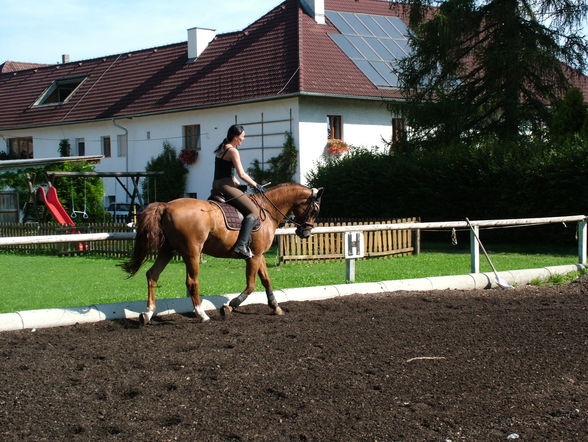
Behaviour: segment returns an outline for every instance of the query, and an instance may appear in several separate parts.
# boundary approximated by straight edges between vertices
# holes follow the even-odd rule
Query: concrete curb
[[[463,290],[497,288],[495,275],[491,273],[480,273],[451,276],[446,276],[352,284],[346,284],[277,290],[274,292],[278,302],[320,300],[360,293],[365,294],[386,292],[405,291],[449,290],[458,289]],[[79,323],[90,323],[104,320],[125,319],[136,319],[145,309],[145,301],[135,301],[122,303],[98,304],[84,307],[29,310],[11,313],[0,314],[0,331],[5,331],[73,325]],[[512,284],[524,285],[535,279],[547,279],[553,275],[570,273],[588,267],[581,264],[574,264],[533,269],[517,270],[498,273],[501,278]],[[193,312],[193,307],[189,297],[169,299],[161,299],[157,301],[157,315]],[[217,310],[238,294],[229,295],[202,296],[202,304],[205,310]],[[242,305],[267,303],[265,292],[253,292]]]

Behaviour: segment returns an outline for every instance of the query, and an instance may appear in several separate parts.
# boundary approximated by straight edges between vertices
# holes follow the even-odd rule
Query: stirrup
[[[252,258],[253,254],[251,250],[248,246],[243,246],[241,247],[237,247],[233,248],[233,253],[237,255],[239,258],[248,259]]]

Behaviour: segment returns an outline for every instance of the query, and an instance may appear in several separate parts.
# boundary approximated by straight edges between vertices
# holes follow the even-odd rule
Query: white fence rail
[[[476,229],[483,227],[500,227],[549,224],[578,222],[578,260],[580,264],[587,265],[587,215],[582,215],[536,218],[517,219],[473,220],[469,223]],[[58,243],[112,240],[125,240],[134,239],[135,235],[132,231],[128,233],[106,233],[84,234],[7,237],[0,238],[0,246],[27,244],[35,244]],[[469,228],[467,221],[452,221],[448,222],[381,224],[346,226],[320,227],[313,229],[313,233],[358,232],[393,230],[431,230],[446,229]],[[479,245],[471,233],[471,273],[479,273]],[[276,230],[276,235],[289,235],[294,234],[296,228],[281,228]]]

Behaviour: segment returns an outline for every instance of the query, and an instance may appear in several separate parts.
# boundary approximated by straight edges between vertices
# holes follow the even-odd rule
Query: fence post
[[[587,264],[587,221],[583,220],[578,222],[578,251],[579,263],[585,265]]]
[[[414,240],[413,247],[414,252],[413,250],[414,255],[420,255],[421,249],[421,231],[420,229],[416,229],[412,231],[414,236],[413,242]]]
[[[479,226],[472,226],[472,230],[470,230],[470,243],[471,265],[471,273],[480,273],[480,253],[479,244],[476,238],[476,234],[479,238]]]

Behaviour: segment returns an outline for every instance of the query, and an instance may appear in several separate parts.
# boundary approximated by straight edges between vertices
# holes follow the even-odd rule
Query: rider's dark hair
[[[230,143],[233,139],[233,138],[237,137],[243,133],[244,129],[242,125],[238,125],[236,124],[229,127],[226,138],[221,142],[214,152],[216,153],[217,152],[225,146],[225,145]]]

